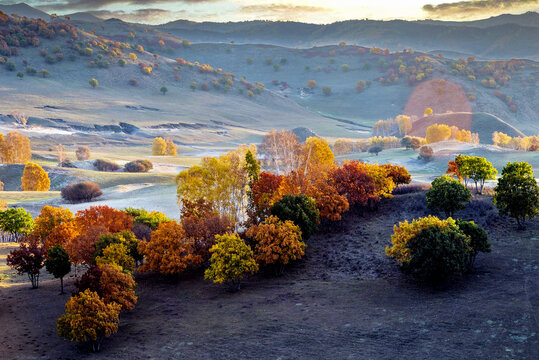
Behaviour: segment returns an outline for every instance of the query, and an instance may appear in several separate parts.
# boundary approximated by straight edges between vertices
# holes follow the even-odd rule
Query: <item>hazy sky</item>
[[[178,19],[187,19],[197,21],[235,21],[261,19],[276,20],[289,20],[318,23],[328,23],[341,20],[370,18],[371,19],[407,19],[411,20],[428,18],[448,20],[473,19],[483,18],[504,13],[512,13],[516,14],[531,10],[539,11],[539,0],[465,0],[461,1],[441,0],[272,0],[152,0],[148,1],[136,0],[28,0],[29,4],[51,13],[63,14],[81,11],[90,11],[102,17],[118,17],[128,21],[136,21],[152,23],[162,23]],[[1,3],[20,2],[12,0],[0,0]]]

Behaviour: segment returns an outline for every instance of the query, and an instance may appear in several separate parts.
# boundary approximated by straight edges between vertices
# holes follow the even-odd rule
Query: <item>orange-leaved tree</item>
[[[254,239],[255,244],[255,257],[257,261],[265,265],[274,265],[277,274],[282,274],[284,270],[284,266],[290,262],[301,258],[304,254],[306,245],[302,240],[301,229],[291,221],[281,221],[275,216],[271,216],[265,219],[264,223],[253,226],[246,232],[247,236]]]
[[[403,184],[409,184],[411,181],[411,176],[410,174],[404,166],[394,165],[390,163],[386,164],[381,165],[382,168],[387,169],[388,173],[387,175],[392,179],[396,187],[397,186]]]
[[[198,266],[202,261],[202,257],[195,253],[195,240],[192,238],[188,238],[182,226],[175,221],[168,221],[160,224],[158,228],[152,233],[150,242],[140,242],[138,247],[139,253],[145,257],[145,263],[138,269],[141,271],[156,271],[163,274],[177,275],[191,266]]]
[[[82,342],[90,341],[94,351],[99,351],[102,340],[117,332],[121,307],[118,303],[112,302],[107,304],[100,298],[98,294],[89,290],[85,291],[74,296],[65,304],[65,313],[57,321],[57,328],[59,335],[71,341]]]
[[[253,183],[252,186],[253,208],[249,214],[249,217],[252,223],[258,223],[270,215],[270,209],[274,202],[278,201],[280,197],[278,190],[283,179],[283,175],[277,175],[264,171],[259,174],[258,180]]]
[[[358,166],[358,161],[349,161],[331,171],[329,177],[331,183],[340,195],[344,196],[348,201],[350,206],[358,205],[365,206],[374,193],[376,188],[376,184],[374,178],[363,168]]]
[[[74,217],[72,212],[68,208],[56,207],[45,205],[41,210],[39,216],[34,219],[34,226],[31,234],[37,238],[43,241],[53,230],[57,226],[63,223],[72,221]]]

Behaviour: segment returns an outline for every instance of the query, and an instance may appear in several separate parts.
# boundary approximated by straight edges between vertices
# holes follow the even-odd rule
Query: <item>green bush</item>
[[[426,194],[427,204],[429,209],[435,211],[444,211],[447,217],[453,216],[456,211],[464,209],[467,203],[469,203],[471,199],[471,192],[462,184],[457,180],[444,175],[432,181],[430,190]]]
[[[451,228],[444,230],[437,226],[431,226],[422,230],[409,241],[407,242],[406,247],[410,252],[411,257],[409,261],[403,263],[402,268],[404,272],[434,283],[442,282],[447,280],[456,275],[461,275],[466,271],[469,257],[469,239],[457,228]]]
[[[160,212],[155,211],[149,212],[144,209],[126,208],[124,212],[134,217],[134,223],[144,225],[148,227],[152,230],[156,230],[161,223],[171,221],[166,215]]]
[[[312,235],[318,231],[319,216],[319,212],[315,205],[314,200],[304,195],[284,195],[282,199],[275,203],[271,208],[271,214],[277,216],[282,221],[290,220],[300,227],[302,234],[302,238],[305,242]]]
[[[50,273],[56,278],[60,278],[61,282],[61,294],[65,293],[64,292],[63,279],[71,270],[71,264],[68,253],[66,251],[61,245],[58,244],[48,250],[47,259],[45,263],[46,270]]]
[[[143,257],[138,251],[138,245],[139,241],[136,237],[131,231],[124,230],[117,233],[110,234],[112,233],[102,234],[96,244],[96,250],[94,254],[94,260],[98,257],[103,256],[104,249],[113,244],[122,244],[126,246],[128,250],[128,253],[137,263],[142,261]]]
[[[471,249],[472,249],[469,253],[469,266],[472,267],[475,261],[476,256],[479,252],[483,252],[487,253],[491,252],[490,244],[488,241],[488,237],[486,231],[477,225],[472,221],[468,221],[456,220],[456,223],[462,233],[469,237],[470,245]]]
[[[11,71],[15,71],[16,67],[15,63],[14,63],[10,61],[9,61],[5,63],[6,70]]]

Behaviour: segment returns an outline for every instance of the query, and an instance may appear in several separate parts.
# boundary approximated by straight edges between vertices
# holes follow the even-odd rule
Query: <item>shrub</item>
[[[126,172],[147,172],[153,168],[153,164],[149,161],[145,160],[134,160],[124,165],[124,168]]]
[[[28,66],[26,68],[26,73],[33,76],[33,75],[37,74],[37,70],[35,68]]]
[[[255,273],[258,269],[258,265],[254,258],[252,249],[242,240],[235,234],[215,235],[216,243],[210,249],[211,256],[209,268],[205,272],[205,279],[211,280],[215,283],[229,283],[234,290],[239,290],[243,276],[248,273]]]
[[[447,217],[453,216],[456,211],[464,209],[466,204],[470,202],[471,194],[467,188],[457,180],[453,179],[446,175],[443,175],[432,182],[430,190],[426,194],[428,208],[435,211],[438,210],[444,211]]]
[[[164,95],[168,92],[168,88],[164,86],[160,88],[160,92]]]
[[[324,86],[322,89],[322,93],[326,96],[330,96],[332,94],[332,90],[331,87],[327,86]]]
[[[24,76],[24,73],[22,72],[18,72],[17,74],[17,78],[18,77],[22,80]]]
[[[5,63],[5,66],[6,70],[10,71],[14,71],[16,70],[16,66],[14,62],[9,61]]]
[[[256,244],[255,249],[256,259],[259,263],[275,266],[276,274],[282,274],[285,266],[291,261],[299,259],[303,256],[306,245],[301,239],[301,229],[291,221],[280,221],[276,216],[271,216],[265,220],[263,224],[252,226],[246,233],[247,236],[253,238]]]
[[[469,266],[472,267],[475,261],[476,256],[480,252],[491,252],[490,244],[488,240],[487,232],[472,221],[463,221],[457,219],[456,223],[462,233],[469,237],[469,246],[471,247],[471,251],[469,251]]]
[[[21,179],[21,187],[23,191],[48,191],[50,187],[50,180],[46,171],[42,169],[40,165],[33,163],[27,163],[23,171],[23,175]]]
[[[308,80],[306,84],[307,88],[312,89],[313,89],[317,86],[317,82],[314,80]]]
[[[55,57],[51,55],[47,55],[45,58],[45,62],[48,64],[54,64],[56,62],[56,58]]]
[[[99,185],[93,182],[89,181],[84,181],[67,185],[61,191],[62,198],[68,201],[73,202],[87,202],[93,199],[102,195]]]
[[[33,288],[38,288],[39,283],[40,269],[44,266],[45,256],[45,250],[35,242],[29,244],[21,243],[18,249],[13,250],[7,255],[6,264],[10,267],[14,269],[20,274],[27,274],[31,282]]]
[[[99,171],[111,172],[116,171],[120,169],[119,165],[113,162],[101,159],[98,159],[94,161],[93,166]]]
[[[49,78],[50,76],[50,72],[44,69],[42,69],[39,74],[43,78]]]
[[[120,59],[118,62],[118,64],[122,67],[124,67],[127,63],[125,59]]]
[[[75,152],[77,160],[81,161],[88,160],[90,156],[90,148],[86,146],[79,146]]]
[[[514,218],[517,222],[519,230],[523,228],[523,223],[526,218],[532,218],[539,213],[539,187],[534,177],[532,166],[525,162],[511,162],[506,164],[502,171],[502,176],[498,181],[498,185],[495,187],[494,202],[498,209],[500,214],[506,216],[508,215]]]
[[[152,230],[156,230],[160,224],[171,220],[163,213],[156,211],[149,212],[143,209],[127,208],[123,211],[130,215],[134,218],[134,224],[142,224],[149,227]]]
[[[129,80],[129,84],[132,86],[136,86],[138,85],[138,81],[136,79],[132,78]]]
[[[112,243],[106,247],[102,251],[102,256],[97,256],[95,259],[97,266],[105,264],[114,265],[121,267],[123,272],[132,273],[135,267],[134,260],[128,253],[128,249],[126,245],[122,243]]]
[[[152,148],[152,155],[155,156],[162,156],[166,155],[166,152],[167,144],[166,140],[161,137],[157,137],[153,139]]]
[[[270,210],[272,215],[276,216],[282,221],[289,220],[301,228],[302,238],[305,242],[312,235],[318,231],[319,216],[319,212],[313,199],[303,195],[284,195],[281,200],[280,200],[273,205]]]
[[[466,235],[459,231],[458,227],[444,228],[434,225],[421,230],[406,246],[410,253],[410,260],[402,264],[402,268],[405,272],[424,279],[434,282],[438,282],[446,280],[455,275],[462,275],[466,270],[469,257],[469,240]]]
[[[99,351],[103,338],[108,337],[118,331],[119,315],[122,306],[114,302],[106,304],[97,294],[88,289],[72,297],[65,305],[65,314],[57,320],[57,327],[59,335],[71,341],[83,342],[87,341],[91,341],[93,351]]]
[[[98,81],[94,78],[93,78],[90,80],[89,81],[90,87],[91,85],[93,89],[94,88],[98,86]]]
[[[434,154],[432,147],[424,145],[425,146],[421,146],[419,150],[419,158],[426,161],[430,161],[433,158]]]
[[[58,244],[53,247],[49,249],[47,255],[47,259],[45,263],[46,270],[50,273],[56,278],[60,278],[61,286],[61,294],[64,294],[63,278],[71,271],[71,264],[68,253],[66,251],[61,245]]]

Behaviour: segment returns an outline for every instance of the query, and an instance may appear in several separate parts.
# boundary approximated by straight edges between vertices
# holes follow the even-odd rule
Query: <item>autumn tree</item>
[[[250,227],[246,234],[249,237],[254,239],[255,244],[255,257],[258,262],[265,265],[273,265],[277,274],[282,274],[284,270],[285,265],[292,261],[300,259],[304,254],[306,245],[302,240],[301,229],[291,221],[281,221],[275,216],[271,216],[265,220],[264,223]]]
[[[432,147],[425,145],[419,149],[419,158],[424,160],[427,161],[431,161],[434,156],[434,151]]]
[[[300,153],[300,145],[297,137],[293,132],[282,130],[279,132],[273,130],[264,136],[263,140],[259,148],[261,153],[264,154],[263,163],[267,168],[271,169],[273,173],[280,174],[287,174],[291,171],[299,167]]]
[[[57,321],[57,328],[59,335],[71,341],[84,342],[91,341],[93,351],[99,351],[102,340],[117,332],[121,307],[118,303],[113,302],[106,304],[96,292],[86,290],[72,297],[65,305],[65,313]]]
[[[60,245],[55,245],[54,247],[50,248],[47,253],[47,258],[45,261],[45,266],[47,271],[52,274],[55,278],[59,278],[61,283],[61,294],[64,294],[64,287],[63,280],[64,276],[68,274],[71,270],[71,263],[69,259],[69,256],[65,249]]]
[[[0,211],[0,229],[2,232],[2,237],[3,241],[18,241],[22,237],[29,234],[34,224],[34,221],[31,214],[22,208],[7,208],[7,209]]]
[[[97,82],[99,81],[94,78],[93,77],[90,81],[89,79],[89,83],[92,88],[93,88],[97,87],[99,83]]]
[[[391,178],[396,186],[403,184],[409,184],[411,181],[411,176],[408,171],[404,166],[396,165],[389,163],[380,166],[388,171],[387,175]]]
[[[105,256],[104,250],[111,245],[116,244],[121,244],[125,246],[127,251],[126,253],[136,262],[141,262],[143,259],[142,255],[138,253],[138,247],[139,241],[133,232],[126,230],[116,233],[107,233],[100,236],[95,246],[96,248],[94,255],[95,258]],[[132,262],[128,259],[121,260],[127,262]],[[122,259],[125,256],[121,255]],[[118,265],[122,265],[121,264],[117,262]]]
[[[335,165],[335,158],[328,142],[324,139],[316,137],[309,137],[302,146],[300,168],[299,170],[304,172],[308,176],[312,178],[314,175],[327,174]]]
[[[317,84],[318,83],[314,80],[308,80],[306,84],[306,86],[308,89],[312,89],[316,88]]]
[[[113,243],[104,248],[102,252],[102,256],[97,256],[95,260],[97,265],[107,264],[120,266],[124,272],[132,273],[135,267],[134,260],[128,253],[128,249],[126,245],[122,243]]]
[[[90,208],[78,211],[76,215],[76,221],[83,231],[93,226],[101,226],[111,233],[116,233],[125,230],[130,230],[133,226],[133,217],[130,215],[118,210],[105,205],[98,206],[91,206]]]
[[[458,161],[459,161],[459,169],[460,173],[464,178],[473,180],[475,184],[476,192],[477,193],[481,194],[486,180],[494,180],[497,173],[497,169],[487,160],[483,157],[473,156],[461,156]]]
[[[25,164],[29,162],[31,158],[31,144],[29,139],[25,136],[17,132],[9,132],[4,140],[3,134],[0,134],[0,162],[8,164],[12,164],[19,163]]]
[[[67,157],[64,146],[62,144],[58,144],[56,148],[57,157],[58,161],[60,164],[66,161]]]
[[[20,243],[19,248],[11,251],[7,256],[6,261],[7,265],[18,272],[18,274],[27,274],[33,288],[38,288],[39,284],[40,269],[44,266],[45,256],[45,250],[34,241],[29,243]]]
[[[202,261],[202,257],[195,253],[195,242],[193,238],[187,238],[186,234],[182,226],[175,221],[161,223],[157,229],[152,233],[150,242],[140,242],[138,249],[145,259],[144,264],[138,269],[143,272],[152,271],[156,271],[163,274],[176,275],[182,272],[192,266],[198,266]]]
[[[428,144],[443,141],[449,139],[451,136],[451,131],[450,127],[444,124],[433,124],[428,127],[426,131],[426,135],[425,139]]]
[[[144,209],[127,208],[123,211],[133,217],[133,222],[136,224],[141,224],[147,226],[152,230],[156,230],[161,223],[171,221],[164,213],[157,211],[148,211]],[[182,217],[184,216],[182,213]]]
[[[42,169],[40,165],[33,163],[27,163],[23,171],[23,175],[21,179],[21,187],[23,191],[48,191],[50,187],[50,180],[46,171]]]
[[[254,182],[251,188],[254,206],[249,216],[253,223],[257,223],[270,216],[270,209],[274,202],[278,200],[280,196],[278,191],[283,179],[283,175],[277,175],[264,171],[259,174],[258,180]]]
[[[81,161],[88,160],[90,157],[90,148],[86,146],[79,146],[76,151],[75,153],[77,160]]]
[[[305,242],[312,235],[318,231],[319,216],[319,212],[313,199],[303,195],[284,195],[281,200],[275,203],[271,208],[271,214],[277,217],[282,221],[290,220],[301,228],[302,238]]]
[[[211,280],[215,283],[229,283],[234,290],[240,290],[241,280],[245,274],[258,272],[258,265],[254,257],[252,249],[236,234],[226,234],[224,235],[216,235],[216,241],[210,250],[211,255],[209,268],[205,272],[205,279]]]
[[[467,203],[469,203],[471,198],[471,194],[469,190],[457,180],[453,179],[446,175],[443,175],[432,182],[431,187],[426,194],[428,208],[432,210],[439,210],[444,211],[447,217],[453,216],[456,211],[464,209]]]
[[[39,239],[43,241],[50,235],[55,227],[63,223],[69,222],[73,221],[74,217],[70,209],[61,207],[55,207],[47,205],[41,208],[40,215],[34,219],[34,226],[32,230],[32,235]]]
[[[173,141],[169,139],[167,139],[166,141],[165,139],[166,145],[166,149],[165,151],[167,156],[177,156],[177,145],[175,145]]]
[[[427,116],[432,115],[433,113],[433,109],[431,108],[426,108],[424,111],[424,115]]]
[[[166,140],[160,137],[156,137],[153,142],[152,149],[152,155],[157,156],[162,156],[166,155],[167,151],[167,144]]]
[[[373,177],[368,174],[365,169],[359,166],[357,161],[349,161],[331,171],[329,177],[331,183],[339,194],[346,198],[350,206],[358,205],[366,206],[371,196],[375,192],[376,185]]]
[[[517,222],[519,230],[524,228],[523,222],[527,218],[532,218],[539,213],[539,187],[534,177],[532,166],[525,162],[511,162],[506,164],[502,171],[502,175],[498,182],[493,199],[501,215],[513,217]]]

